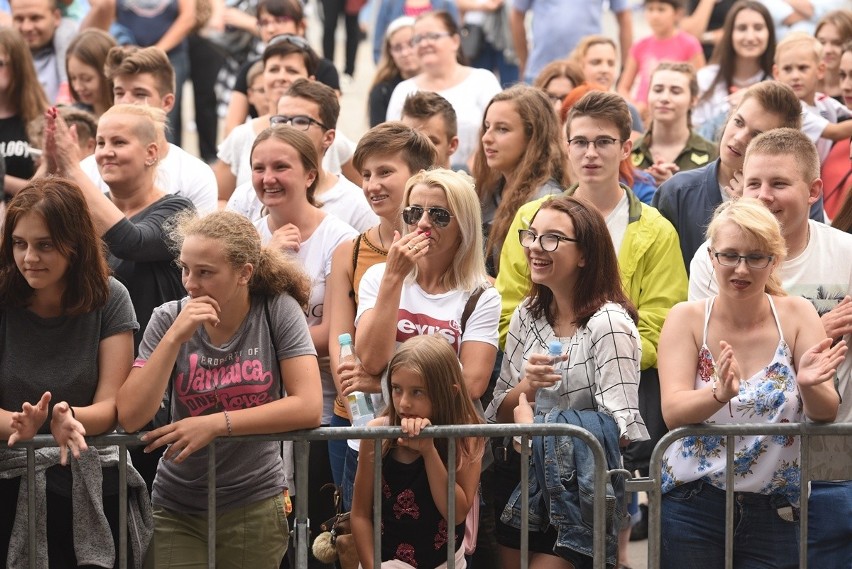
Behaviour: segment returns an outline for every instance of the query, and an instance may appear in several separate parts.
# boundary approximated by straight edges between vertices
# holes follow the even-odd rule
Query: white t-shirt
[[[796,257],[785,261],[777,271],[788,294],[802,297],[810,301],[821,315],[830,311],[847,295],[852,295],[852,235],[813,220],[809,220],[810,238],[804,251]],[[811,442],[811,460],[814,467],[812,478],[816,480],[836,480],[852,478],[852,437],[812,437]],[[696,300],[713,296],[718,293],[718,287],[707,250],[709,241],[700,246],[690,264],[689,300]],[[852,423],[852,357],[847,356],[838,369],[838,389],[842,399],[836,422]],[[847,344],[852,344],[852,334],[844,336]]]
[[[500,83],[490,70],[471,68],[469,74],[461,83],[446,90],[438,91],[452,106],[457,115],[459,146],[452,158],[454,165],[466,165],[469,159],[476,151],[480,138],[479,133],[485,109],[492,97],[502,90]],[[421,90],[416,83],[416,77],[402,81],[396,86],[389,102],[387,112],[387,120],[397,120],[401,118],[402,108],[407,96]]]
[[[713,121],[721,115],[727,116],[731,109],[728,99],[730,94],[728,86],[721,80],[714,88],[711,94],[706,99],[702,99],[719,73],[719,64],[709,64],[697,71],[696,78],[699,88],[699,103],[692,109],[691,116],[692,125],[697,129],[705,123]],[[765,79],[767,75],[761,70],[756,74],[743,81],[734,80],[734,86],[740,89],[745,89]]]
[[[321,210],[334,215],[360,232],[363,232],[379,223],[379,219],[372,210],[361,189],[343,176],[339,174],[337,183],[325,192],[315,197],[322,203]],[[243,215],[253,222],[261,218],[263,206],[257,196],[252,183],[248,182],[236,188],[226,206],[227,210],[234,211]]]
[[[396,325],[395,348],[411,337],[422,335],[439,334],[448,340],[459,355],[463,343],[467,341],[485,342],[497,347],[501,299],[496,289],[491,287],[483,291],[467,321],[463,335],[461,329],[461,317],[472,291],[456,290],[438,294],[428,294],[415,282],[406,280],[402,287]],[[367,269],[359,284],[357,313],[355,321],[356,329],[363,314],[375,307],[379,289],[386,267],[386,263],[379,263]],[[373,395],[374,406],[378,413],[390,399],[390,394],[385,391],[387,385],[382,380],[383,396]],[[350,444],[356,451],[358,446]]]
[[[297,255],[312,282],[308,311],[306,315],[309,327],[322,323],[326,285],[326,281],[331,271],[331,263],[334,250],[342,243],[357,237],[358,232],[349,225],[332,215],[326,215],[308,239],[302,242]],[[319,359],[323,391],[323,413],[322,424],[326,425],[330,424],[337,391],[330,370],[328,356]],[[267,244],[272,238],[267,215],[253,223],[260,233],[263,244]]]
[[[229,166],[232,173],[236,179],[236,187],[251,182],[251,168],[250,159],[252,146],[257,136],[250,121],[234,128],[219,146],[217,156],[221,161]],[[342,165],[350,160],[354,152],[355,144],[339,131],[335,131],[335,140],[322,157],[322,166],[325,171],[334,174],[341,174]]]
[[[158,163],[157,170],[156,186],[165,192],[185,197],[192,201],[199,215],[217,211],[218,189],[214,173],[209,165],[170,142],[168,155]],[[98,188],[105,192],[109,191],[108,185],[102,180],[93,154],[80,162],[81,169]]]
[[[610,213],[605,220],[616,252],[620,250],[627,227],[629,223],[629,202],[625,191],[622,197],[616,206]]]
[[[840,102],[821,93],[817,93],[815,100],[815,105],[811,106],[802,101],[803,115],[803,123],[802,130],[816,145],[821,164],[824,162],[831,150],[834,141],[821,136],[827,124],[835,124],[850,116],[850,111]]]

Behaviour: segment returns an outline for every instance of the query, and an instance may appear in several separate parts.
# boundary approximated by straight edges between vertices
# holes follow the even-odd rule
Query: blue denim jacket
[[[551,524],[557,529],[557,537],[553,553],[565,557],[563,551],[572,550],[591,557],[593,553],[593,520],[594,458],[588,446],[578,439],[568,436],[532,437],[532,461],[530,466],[528,491],[530,499],[529,526],[531,531],[544,532]],[[548,423],[566,423],[585,429],[598,439],[604,448],[608,469],[621,468],[618,425],[608,414],[592,411],[563,410],[555,408],[545,415],[538,415],[534,421]],[[626,522],[624,476],[616,475],[607,484],[606,510],[607,514],[606,564],[615,564],[617,556],[617,536],[619,528]],[[521,489],[520,485],[515,489],[500,518],[503,523],[521,529]]]

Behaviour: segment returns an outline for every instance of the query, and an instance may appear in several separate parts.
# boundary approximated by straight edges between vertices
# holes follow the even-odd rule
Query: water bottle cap
[[[342,345],[348,345],[352,343],[352,339],[350,334],[348,333],[344,333],[339,335],[339,344]]]
[[[561,355],[562,351],[562,343],[555,340],[548,343],[548,353],[551,355]]]

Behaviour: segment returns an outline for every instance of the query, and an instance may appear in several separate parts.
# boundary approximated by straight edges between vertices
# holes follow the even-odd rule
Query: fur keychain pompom
[[[338,558],[338,554],[332,532],[321,532],[316,538],[313,543],[312,548],[313,553],[317,560],[323,563],[332,563]]]

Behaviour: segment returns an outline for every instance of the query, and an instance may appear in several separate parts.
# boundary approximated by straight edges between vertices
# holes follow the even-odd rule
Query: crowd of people
[[[294,500],[307,499],[313,539],[338,506],[348,512],[360,565],[373,567],[376,532],[383,567],[440,568],[452,556],[457,568],[520,566],[522,498],[529,497],[529,567],[580,569],[592,566],[593,461],[587,445],[569,437],[463,438],[451,454],[445,440],[421,436],[431,425],[565,423],[585,428],[603,445],[608,468],[647,476],[653,447],[669,429],[694,424],[852,422],[852,154],[852,10],[840,0],[644,0],[648,36],[634,40],[632,7],[628,0],[612,0],[618,37],[603,35],[600,4],[578,0],[323,0],[322,57],[306,38],[306,10],[299,0],[176,0],[152,6],[133,0],[0,0],[0,142],[3,200],[0,211],[0,441],[0,562],[10,567],[118,567],[120,483],[127,483],[128,564],[161,568],[207,565],[207,517],[215,515],[217,566],[295,567],[290,540]],[[725,562],[726,491],[735,492],[733,567],[798,567],[800,508],[806,499],[810,567],[852,566],[852,438],[810,437],[808,487],[801,485],[799,437],[756,435],[742,437],[690,436],[675,442],[662,457],[661,568],[719,569]],[[353,400],[375,426],[400,426],[404,436],[382,443],[382,485],[373,486],[378,447],[355,440],[313,441],[308,457],[307,496],[295,495],[295,459],[291,443],[228,441],[228,437],[354,425]],[[629,569],[628,542],[647,521],[620,473],[607,482],[606,565]],[[366,103],[370,129],[362,134],[337,129],[368,19],[376,68]],[[116,447],[90,448],[85,437],[116,431],[145,432],[123,479]],[[192,80],[199,148],[181,146],[181,95],[185,81]],[[29,487],[27,456],[18,443],[49,433],[57,445],[35,452],[35,487]],[[27,513],[35,492],[38,559],[29,560]],[[209,447],[216,442],[216,512],[207,503]],[[342,15],[346,30],[344,67],[334,67],[335,30]],[[450,469],[455,471],[454,511],[448,511]],[[354,341],[354,358],[341,355],[347,333]],[[333,566],[310,553],[310,569]],[[529,468],[530,487],[521,487],[521,468]]]

